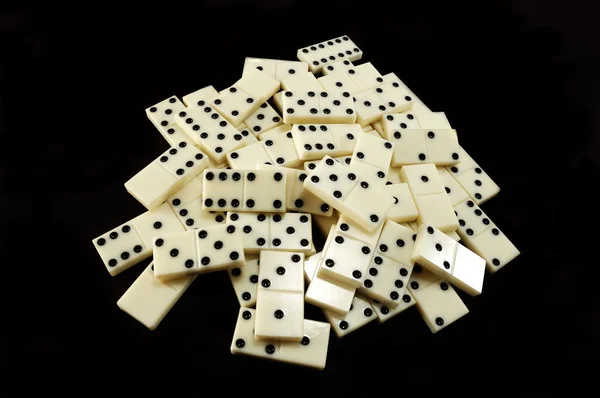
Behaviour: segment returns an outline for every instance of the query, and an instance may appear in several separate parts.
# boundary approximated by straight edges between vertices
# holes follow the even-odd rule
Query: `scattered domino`
[[[356,119],[356,113],[354,104],[352,98],[344,93],[331,93],[324,91],[284,91],[282,97],[283,119],[284,123],[292,124],[307,123],[328,123],[333,124],[337,123],[348,124],[354,123]]]
[[[199,174],[202,170],[208,166],[208,159],[204,153],[185,141],[181,141],[177,145],[170,148],[158,157],[147,166],[136,174],[125,183],[126,190],[144,206],[149,210],[153,210],[157,208],[165,202],[167,198],[188,182]]]
[[[147,210],[92,239],[92,243],[107,272],[113,277],[152,257],[131,286],[116,303],[120,309],[149,330],[155,330],[195,279],[205,272],[227,272],[239,309],[232,337],[230,353],[319,369],[326,367],[331,332],[340,339],[375,320],[393,328],[391,319],[406,311],[418,311],[431,333],[437,333],[470,313],[455,289],[472,296],[482,295],[485,280],[521,255],[518,249],[479,206],[498,195],[500,188],[464,149],[445,112],[433,112],[393,73],[382,74],[372,62],[361,62],[364,52],[346,35],[297,49],[296,60],[245,57],[240,78],[218,92],[211,84],[179,97],[173,95],[145,108],[146,116],[170,146],[156,151],[153,161],[124,183],[125,190]],[[322,310],[324,321],[305,319],[305,302]],[[313,224],[326,241],[321,248],[313,244]]]

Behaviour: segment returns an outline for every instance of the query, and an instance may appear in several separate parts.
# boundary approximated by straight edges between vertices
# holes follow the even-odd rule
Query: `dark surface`
[[[598,358],[597,257],[592,224],[598,179],[598,26],[592,8],[572,2],[562,8],[537,0],[518,7],[490,5],[475,9],[454,4],[441,7],[404,2],[396,12],[374,2],[324,8],[322,3],[271,1],[242,6],[233,1],[211,1],[200,11],[181,5],[173,11],[147,5],[135,10],[80,8],[74,18],[60,11],[5,14],[0,17],[2,154],[2,280],[3,284],[2,385],[13,396],[16,391],[103,393],[114,395],[162,393],[204,396],[210,387],[219,386],[223,391],[296,392],[345,396],[344,390],[364,387],[373,391],[391,382],[394,394],[473,391],[468,377],[474,377],[493,391],[504,388],[512,395],[551,391],[570,377],[548,378],[537,384],[530,373],[540,365],[569,358]],[[503,190],[482,208],[522,252],[519,258],[485,282],[484,293],[475,298],[461,294],[471,314],[433,336],[414,308],[380,326],[377,321],[340,340],[331,335],[327,368],[322,372],[230,354],[229,348],[239,307],[225,272],[199,277],[154,333],[149,331],[115,305],[147,261],[115,277],[109,276],[90,240],[145,210],[124,190],[123,183],[168,146],[146,117],[143,109],[173,94],[181,96],[212,83],[219,91],[238,80],[245,56],[294,59],[298,48],[344,34],[349,35],[381,73],[395,72],[433,111],[444,111],[459,134],[460,142]],[[321,311],[307,304],[305,317],[324,321]],[[282,382],[289,385],[283,390],[274,386]],[[533,366],[521,373],[524,362]]]

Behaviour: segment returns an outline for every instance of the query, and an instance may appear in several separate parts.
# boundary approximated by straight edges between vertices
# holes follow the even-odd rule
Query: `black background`
[[[506,389],[512,396],[554,391],[558,385],[575,388],[568,375],[534,377],[533,373],[552,364],[555,372],[564,367],[564,359],[599,359],[599,321],[597,305],[597,224],[598,143],[599,31],[593,6],[580,2],[488,2],[475,6],[395,1],[396,9],[377,1],[328,4],[304,1],[207,1],[190,6],[146,3],[137,7],[81,5],[71,8],[8,13],[0,15],[1,61],[2,269],[2,386],[11,396],[34,389],[43,392],[125,395],[160,393],[201,396],[216,385],[222,393],[245,392],[342,396],[363,387],[374,394],[384,385],[394,394],[465,393]],[[326,370],[322,372],[230,354],[229,349],[239,306],[225,272],[200,276],[153,333],[116,307],[116,302],[145,266],[141,264],[111,278],[93,248],[91,239],[145,211],[123,188],[124,182],[168,147],[146,117],[143,109],[171,95],[181,96],[212,83],[219,91],[239,79],[245,56],[294,60],[298,48],[344,34],[349,35],[381,73],[395,72],[433,111],[445,111],[463,146],[501,187],[500,194],[482,207],[523,254],[496,275],[487,275],[483,295],[473,298],[460,293],[471,313],[436,335],[431,334],[414,308],[379,326],[376,321],[339,340],[332,334]],[[306,318],[324,320],[321,311],[307,304]]]

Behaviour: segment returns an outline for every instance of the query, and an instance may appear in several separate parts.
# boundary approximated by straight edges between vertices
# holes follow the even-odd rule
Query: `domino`
[[[333,215],[333,208],[326,203],[304,189],[304,182],[309,174],[299,170],[293,172],[287,177],[288,191],[288,210],[306,213],[310,213],[314,215],[329,217]]]
[[[314,124],[294,124],[291,132],[293,140],[299,159],[306,161],[307,160],[321,159],[325,156],[333,153],[336,147],[334,138],[329,126],[324,124],[320,125]]]
[[[227,89],[211,101],[212,106],[226,119],[234,126],[238,126],[252,114],[257,110],[260,105],[256,98],[237,87],[233,86]]]
[[[329,93],[325,91],[321,91],[319,98],[319,109],[323,119],[318,122],[334,124],[354,124],[356,120],[356,112],[354,106],[353,99],[347,92],[339,93]]]
[[[480,256],[485,259],[488,271],[491,273],[495,273],[520,255],[520,252],[515,246],[501,231],[473,200],[469,199],[455,206],[454,207],[459,222],[459,226],[457,230],[458,234],[467,247]]]
[[[373,89],[360,92],[354,95],[354,102],[356,113],[356,122],[363,126],[365,126],[379,121],[385,113],[389,112],[388,108]]]
[[[154,274],[157,279],[164,281],[195,274],[213,272],[235,267],[243,267],[245,262],[242,233],[234,225],[218,225],[200,229],[164,235],[155,236],[153,248],[154,256]]]
[[[302,252],[306,254],[310,253],[312,246],[311,214],[299,213],[286,213],[282,214],[273,214],[271,218],[270,227],[270,240],[271,250],[290,251],[295,251]]]
[[[414,264],[413,271],[410,276],[408,285],[407,290],[414,296],[415,291],[422,289],[441,280],[436,274],[431,272],[427,269],[422,267],[418,264]]]
[[[258,253],[262,250],[270,248],[269,227],[270,219],[268,215],[260,213],[251,213],[229,212],[228,211],[226,224],[236,226],[243,234],[243,245],[245,253]]]
[[[453,207],[469,199],[469,195],[462,187],[452,176],[445,167],[441,166],[437,167],[440,179]]]
[[[256,322],[254,332],[254,337],[259,340],[301,341],[303,336],[304,304],[304,292],[283,292],[272,290],[264,290],[259,286],[256,305]]]
[[[383,194],[382,190],[375,187],[370,187],[366,181],[362,181],[358,176],[347,169],[347,167],[326,156],[310,174],[304,183],[304,188],[331,206],[337,209],[342,213],[368,231],[373,231],[382,223],[393,204],[394,200],[391,196]]]
[[[403,312],[407,309],[415,306],[416,302],[411,294],[408,290],[405,290],[401,300],[396,308],[391,308],[384,304],[376,300],[368,298],[369,302],[373,308],[377,316],[378,322],[382,323]]]
[[[357,140],[351,162],[352,163],[362,162],[375,167],[387,173],[389,168],[394,150],[395,144],[383,139],[363,134]]]
[[[330,48],[324,42],[299,49],[297,52],[297,58],[302,61],[308,63],[310,71],[315,74],[321,72],[322,68],[333,62],[339,60]]]
[[[455,130],[390,130],[390,140],[395,143],[398,148],[394,153],[392,165],[397,166],[416,164],[427,162],[442,166],[455,164],[459,162],[459,144]]]
[[[187,183],[183,186],[170,197],[166,201],[171,208],[175,211],[179,206],[184,205],[197,199],[202,197],[202,179],[200,178],[203,174],[199,174],[199,175],[192,179]]]
[[[345,317],[341,317],[330,312],[324,311],[325,316],[330,323],[337,337],[341,338],[355,331],[373,321],[377,318],[373,308],[366,298],[356,295],[354,298],[349,311]]]
[[[234,267],[227,270],[230,280],[239,303],[241,307],[253,307],[256,303],[257,289],[259,278],[259,259],[257,255],[246,254],[245,259],[246,261],[244,267]]]
[[[261,341],[256,339],[254,335],[256,320],[256,310],[249,308],[241,307],[239,311],[238,318],[236,324],[230,349],[231,353],[235,355],[245,355],[267,359],[276,360],[279,356],[281,342],[274,339],[270,341]]]
[[[176,113],[186,107],[176,96],[172,96],[164,100],[147,108],[146,113],[147,117],[169,143],[172,146],[177,144],[182,141],[186,141],[190,139],[177,125],[175,117]]]
[[[450,284],[443,280],[439,280],[425,287],[420,288],[412,292],[414,298],[416,302],[416,306],[419,312],[432,333],[436,333],[450,325],[469,313],[468,309]]]
[[[485,260],[464,246],[461,245],[440,231],[430,226],[425,225],[421,225],[417,233],[417,237],[413,249],[411,259],[437,275],[441,278],[446,279],[451,283],[472,296],[481,295],[486,265]]]
[[[124,184],[127,191],[145,207],[149,210],[153,210],[157,208],[184,185],[199,174],[208,164],[207,156],[202,152],[186,142],[182,140],[177,146],[173,146],[132,177]]]
[[[293,91],[297,90],[302,91],[314,91],[319,92],[324,90],[323,86],[315,76],[310,72],[306,71],[289,77],[281,81],[281,87],[283,91]]]
[[[309,68],[308,63],[300,61],[277,60],[275,76],[275,79],[281,82],[285,82],[288,78],[302,74],[309,73]]]
[[[155,278],[153,270],[153,263],[150,263],[117,302],[117,306],[123,311],[151,330],[155,330],[171,309],[185,292],[194,280],[196,276],[191,276],[166,282],[162,282]]]
[[[341,211],[343,203],[349,193],[358,183],[356,175],[349,173],[346,167],[328,156],[325,156],[308,175],[304,182],[304,188],[323,201],[332,207]]]
[[[186,230],[194,230],[200,228],[222,224],[225,222],[225,213],[217,211],[206,211],[202,210],[202,199],[201,197],[186,204],[172,207],[175,213],[175,214]]]
[[[359,136],[363,135],[358,124],[297,124],[293,126],[291,133],[297,154],[299,159],[303,161],[321,159],[326,155],[333,156],[344,156],[351,155],[355,148]],[[307,166],[305,161],[305,171]]]
[[[327,75],[336,72],[341,72],[346,73],[351,69],[355,67],[353,63],[346,59],[344,60],[340,60],[332,63],[321,69],[323,70],[321,71],[323,75]]]
[[[245,57],[244,63],[242,77],[247,76],[250,70],[257,70],[262,72],[272,78],[275,78],[277,65],[277,59],[271,59],[251,57]]]
[[[304,293],[304,253],[300,252],[282,252],[266,250],[260,251],[260,265],[259,278],[260,284],[259,289],[263,290],[298,293]]]
[[[444,112],[430,112],[419,110],[415,110],[419,123],[422,129],[433,129],[433,130],[437,129],[448,130],[452,129],[451,125],[448,120]]]
[[[380,236],[384,225],[383,223],[373,231],[369,232],[364,229],[347,217],[341,214],[335,226],[335,233],[341,234],[354,240],[362,242],[371,247],[375,247]]]
[[[330,93],[323,91],[284,91],[282,99],[283,115],[283,119],[284,123],[292,124],[309,123],[342,123],[353,124],[357,117],[353,101],[350,96],[347,97],[342,94]]]
[[[266,139],[263,142],[265,149],[271,160],[271,164],[283,167],[293,168],[298,167],[302,164],[302,160],[299,158],[291,132],[286,132],[288,133],[278,135],[278,136]]]
[[[211,85],[209,85],[197,90],[182,97],[182,101],[185,105],[187,107],[203,106],[211,100],[219,95],[218,91]]]
[[[261,104],[265,102],[275,94],[281,88],[281,83],[277,80],[262,71],[254,69],[250,69],[245,73],[243,77],[234,83],[233,86],[243,91],[253,97]]]
[[[304,334],[300,342],[261,341],[254,338],[253,333],[256,322],[256,310],[245,308],[240,309],[230,349],[231,353],[235,355],[244,355],[318,369],[321,370],[325,368],[331,326],[325,323],[309,320],[303,320],[303,326]]]
[[[409,88],[393,73],[389,73],[382,76],[385,83],[397,83],[401,87],[408,92],[409,96],[413,99],[413,104],[412,109],[423,113],[432,113],[428,107],[415,95],[413,91]]]
[[[243,209],[244,184],[246,180],[244,170],[222,170],[208,169],[204,171],[203,198],[203,211],[239,211]]]
[[[352,288],[359,288],[364,278],[373,251],[373,247],[363,242],[354,240],[349,237],[335,231],[333,237],[329,245],[323,252],[323,259],[318,269],[317,274],[320,278]]]
[[[360,91],[368,90],[384,84],[382,76],[373,65],[369,62],[367,62],[348,70],[348,74],[352,81],[356,84]]]
[[[249,130],[256,136],[261,133],[265,132],[282,125],[283,123],[281,116],[266,102],[265,102],[253,113],[246,118],[244,122]]]
[[[358,176],[358,183],[355,188],[347,196],[340,211],[369,232],[376,230],[385,220],[394,203],[394,199],[391,195],[387,195],[380,186],[372,185],[365,179]],[[352,171],[348,174],[353,175]]]
[[[93,243],[96,250],[103,262],[110,275],[114,276],[122,272],[149,257],[152,253],[152,248],[146,245],[137,231],[130,221],[129,221],[94,239]]]
[[[360,50],[356,44],[350,40],[348,36],[342,36],[326,41],[326,44],[333,54],[337,55],[338,59],[343,59],[351,61],[357,61],[361,59],[363,54],[362,50]]]
[[[422,196],[418,196],[414,198],[418,213],[417,221],[419,225],[425,224],[429,224],[434,226],[445,232],[454,232],[458,226],[458,220],[455,213],[452,210],[452,204],[448,195],[444,191],[444,193]]]
[[[394,203],[387,215],[387,219],[399,223],[412,221],[416,220],[419,214],[410,190],[407,183],[401,183],[397,184],[386,184],[383,188],[384,192],[392,196]]]
[[[460,162],[452,166],[446,167],[450,173],[458,182],[469,195],[476,205],[480,205],[494,197],[500,192],[499,186],[494,182],[462,147],[459,147],[459,154]]]
[[[197,273],[215,272],[233,267],[241,267],[245,265],[245,259],[243,247],[243,241],[241,231],[234,226],[230,225],[218,225],[195,230],[197,246],[199,267]]]
[[[406,265],[412,269],[414,261],[412,257],[414,246],[417,236],[412,230],[392,221],[387,220],[384,225],[376,245],[377,253],[383,256]]]
[[[226,158],[227,160],[227,164],[233,169],[250,169],[255,168],[257,164],[273,164],[272,160],[264,146],[263,142],[257,142],[231,152],[227,154]]]
[[[344,317],[348,312],[352,304],[356,289],[321,278],[317,272],[323,260],[323,251],[310,257],[305,261],[304,274],[308,284],[305,296],[305,302],[312,304],[336,315]],[[330,229],[324,248],[326,250],[335,234],[333,225]]]
[[[245,146],[250,145],[259,141],[257,137],[254,134],[250,133],[245,123],[243,123],[236,127],[238,130],[242,137],[242,146]]]
[[[349,96],[362,91],[350,77],[347,73],[343,72],[332,72],[317,79],[320,84],[324,90],[331,93],[335,93]]]
[[[250,70],[257,70],[262,72],[280,82],[288,77],[293,76],[298,73],[308,72],[308,64],[304,62],[272,59],[250,57],[246,57],[245,59],[243,71],[242,75],[243,77],[248,75]]]
[[[258,134],[258,138],[260,141],[264,141],[268,139],[271,139],[280,135],[285,134],[286,134],[292,130],[292,125],[288,124],[283,124],[279,126],[274,128],[267,131],[262,132]]]
[[[126,223],[94,239],[93,243],[110,275],[114,276],[122,272],[152,255],[152,244],[154,235],[158,234],[180,232],[184,230],[184,228],[166,202],[155,210],[145,212]]]
[[[413,112],[409,110],[404,112],[397,113],[387,114],[381,119],[382,136],[389,140],[395,131],[412,130],[421,130],[418,120]]]
[[[215,163],[220,164],[225,162],[225,157],[227,153],[245,146],[244,136],[206,101],[200,99],[197,104],[187,108],[177,114],[177,119],[178,123],[187,134],[191,137],[195,144],[205,152]]]
[[[245,171],[245,178],[243,196],[244,200],[243,211],[268,212],[285,212],[287,207],[286,199],[287,195],[285,174],[275,170],[264,169],[264,170]]]
[[[175,279],[184,277],[188,277],[196,273],[195,269],[199,268],[196,237],[196,231],[187,231],[163,235],[159,235],[154,238],[153,246],[154,262],[154,276],[159,280],[164,282]]]
[[[385,257],[378,255],[374,255],[368,267],[368,273],[362,282],[359,292],[368,297],[376,300],[391,308],[396,308],[402,300],[412,269],[412,265],[406,265]]]
[[[303,329],[304,307],[303,303],[304,289],[304,254],[300,252],[280,252],[263,250],[260,254],[259,284],[258,288],[255,333],[256,339],[270,339],[274,338],[279,340],[300,341],[303,336]]]
[[[305,319],[303,325],[303,336],[299,343],[284,342],[280,346],[280,354],[279,358],[283,362],[321,370],[325,368],[326,364],[331,325],[327,323]]]
[[[322,278],[315,276],[308,286],[305,297],[305,302],[312,304],[325,310],[336,316],[345,316],[349,311],[356,289],[334,283]]]
[[[366,296],[382,302],[391,308],[396,308],[399,304],[409,280],[414,264],[412,257],[414,244],[416,237],[413,231],[399,224],[388,220],[381,231],[375,245],[376,251],[371,259],[368,269],[368,274],[363,281],[359,291]]]
[[[451,129],[441,130],[432,130],[427,130],[425,134],[426,138],[427,156],[429,161],[438,165],[450,165],[458,163],[460,159],[459,152],[459,145],[456,130]]]
[[[440,177],[435,165],[431,163],[416,165],[409,165],[403,166],[400,170],[400,177],[403,182],[408,184],[413,196],[418,212],[418,216],[417,221],[419,225],[425,224],[429,224],[445,232],[450,232],[458,229],[458,221],[452,207],[452,204]]]
[[[160,207],[152,211],[147,211],[136,217],[131,222],[135,230],[139,235],[144,243],[144,246],[150,249],[152,247],[153,237],[159,234],[169,234],[184,231],[185,225],[181,223],[176,215],[167,203],[163,203]]]
[[[388,112],[396,113],[399,112],[403,112],[411,109],[413,105],[413,99],[405,89],[397,83],[385,83],[373,89],[380,99],[388,108]]]

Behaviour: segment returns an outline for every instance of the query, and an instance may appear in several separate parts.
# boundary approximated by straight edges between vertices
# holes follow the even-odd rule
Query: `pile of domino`
[[[432,112],[394,73],[383,75],[369,62],[357,64],[363,53],[346,35],[298,50],[296,61],[246,57],[241,78],[219,93],[210,85],[182,97],[172,96],[146,109],[147,116],[171,146],[125,183],[126,190],[148,210],[92,240],[94,246],[112,277],[153,255],[152,261],[117,302],[119,308],[153,331],[199,274],[221,271],[228,273],[241,308],[235,322],[230,352],[321,369],[325,367],[331,328],[339,339],[377,319],[382,323],[414,305],[433,334],[470,312],[454,289],[472,296],[481,295],[485,272],[492,274],[520,255],[517,249],[480,206],[498,194],[500,189],[465,150],[443,112]],[[304,319],[304,302],[321,308],[328,322]],[[312,241],[313,224],[327,237],[323,249],[317,253]]]

